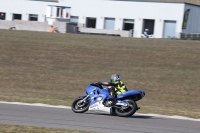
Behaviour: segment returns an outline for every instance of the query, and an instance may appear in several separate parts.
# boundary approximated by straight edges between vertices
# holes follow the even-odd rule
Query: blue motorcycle
[[[116,98],[116,102],[113,103],[107,99],[111,98],[111,96],[108,88],[103,88],[103,86],[109,86],[109,82],[96,82],[89,84],[86,89],[86,94],[82,96],[81,96],[73,102],[71,107],[74,113],[83,113],[89,110],[100,110],[104,108],[110,108],[110,114],[113,115],[117,115],[121,117],[128,117],[133,115],[139,108],[137,105],[136,101],[140,100],[141,99],[145,96],[145,92],[141,90],[129,90],[121,94],[118,94]]]

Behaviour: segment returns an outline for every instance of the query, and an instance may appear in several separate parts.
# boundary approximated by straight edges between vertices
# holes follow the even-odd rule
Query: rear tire
[[[78,113],[82,113],[86,112],[89,108],[90,102],[89,104],[89,100],[86,100],[86,102],[79,102],[83,99],[78,98],[80,99],[76,99],[72,104],[71,107],[73,112]]]
[[[125,109],[121,108],[116,108],[115,111],[116,114],[121,117],[129,117],[133,115],[137,110],[138,109],[137,106],[136,102],[132,100],[123,100],[129,103],[129,107]]]

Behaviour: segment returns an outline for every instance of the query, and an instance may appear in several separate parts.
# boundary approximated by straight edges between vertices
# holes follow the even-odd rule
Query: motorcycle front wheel
[[[120,108],[116,108],[115,111],[116,114],[121,117],[129,117],[133,115],[137,110],[138,108],[136,102],[132,100],[123,100],[129,103],[128,107],[125,107],[121,106]]]
[[[73,112],[78,113],[82,113],[86,112],[89,108],[89,104],[90,105],[88,100],[84,101],[81,101],[84,99],[79,99],[81,98],[77,99],[72,103],[71,107]]]

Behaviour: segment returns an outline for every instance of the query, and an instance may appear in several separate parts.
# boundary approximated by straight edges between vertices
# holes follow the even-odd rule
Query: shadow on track
[[[141,119],[160,119],[152,116],[142,115],[134,115],[130,117],[120,117],[121,118],[128,118]],[[114,116],[107,113],[103,113],[91,112],[87,112],[83,114],[99,115],[112,117],[118,117],[120,116]]]

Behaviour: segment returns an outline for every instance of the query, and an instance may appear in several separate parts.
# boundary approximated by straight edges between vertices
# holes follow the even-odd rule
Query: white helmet
[[[111,82],[121,81],[121,76],[118,74],[113,74],[110,79]]]

